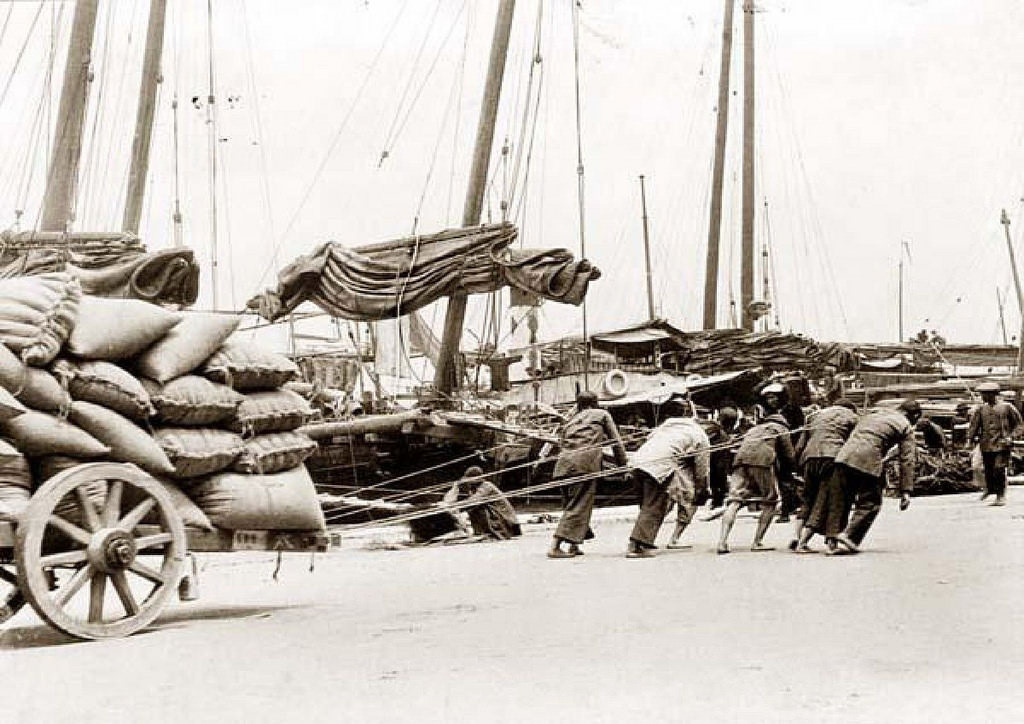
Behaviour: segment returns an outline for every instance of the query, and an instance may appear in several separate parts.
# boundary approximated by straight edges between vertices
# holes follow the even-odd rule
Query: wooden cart
[[[7,619],[28,602],[49,625],[76,638],[98,639],[128,636],[155,621],[188,574],[184,569],[188,552],[226,552],[244,550],[287,551],[326,551],[329,540],[325,531],[204,531],[186,528],[162,484],[131,464],[101,462],[76,466],[49,479],[35,491],[18,526],[0,521],[0,622]],[[107,594],[108,586],[113,589],[120,607]]]

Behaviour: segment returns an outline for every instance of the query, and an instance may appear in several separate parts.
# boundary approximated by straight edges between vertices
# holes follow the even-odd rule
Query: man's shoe
[[[561,549],[556,549],[554,550],[550,550],[546,553],[548,558],[557,559],[563,559],[576,557],[572,553],[565,551]]]
[[[573,556],[583,556],[584,552],[579,546],[575,544],[571,544],[569,547],[568,553]]]
[[[1005,496],[997,496],[995,500],[989,505],[994,506],[1006,506]]]
[[[756,544],[751,546],[750,550],[754,552],[758,552],[771,551],[776,549],[771,546],[766,546],[763,544]]]
[[[798,554],[813,554],[818,552],[814,549],[813,549],[806,545],[802,545],[794,549],[794,552]]]
[[[987,491],[983,492],[979,498],[979,502],[982,502],[986,500],[991,494],[991,492]]]
[[[787,548],[791,551],[796,551],[798,547],[799,543],[798,539],[793,538],[789,543]]]
[[[670,543],[665,548],[672,550],[681,550],[692,549],[692,544]]]
[[[837,543],[851,553],[859,553],[859,548],[846,533],[840,533],[836,539]]]
[[[730,553],[730,550],[727,544],[723,544],[718,546],[715,552],[719,555],[722,555]]]
[[[629,550],[624,557],[633,559],[640,558],[651,558],[656,557],[655,554],[648,549],[642,548]]]

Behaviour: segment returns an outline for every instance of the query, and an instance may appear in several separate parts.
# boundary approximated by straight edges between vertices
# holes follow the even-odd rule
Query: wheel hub
[[[104,529],[95,533],[88,547],[89,559],[93,566],[104,572],[127,569],[137,557],[137,548],[134,540],[130,534],[122,530],[116,529]]]

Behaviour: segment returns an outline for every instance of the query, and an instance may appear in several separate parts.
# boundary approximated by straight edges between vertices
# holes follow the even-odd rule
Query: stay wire
[[[314,173],[306,187],[300,201],[280,237],[277,238],[272,250],[272,261],[263,270],[257,279],[256,287],[263,283],[276,258],[281,245],[288,236],[309,200],[337,145],[366,89],[395,30],[410,0],[404,0],[383,40],[378,48],[369,68],[352,101]]]
[[[386,132],[378,168],[382,165],[384,161],[390,154],[390,150],[395,129],[399,122],[403,107],[410,91],[424,52],[430,38],[432,29],[437,19],[444,0],[437,0],[432,14],[424,32],[419,47],[411,64],[405,85],[397,103],[391,123]]]
[[[45,2],[40,2],[36,12],[31,22],[23,42],[15,58],[14,64],[8,73],[7,80],[0,94],[0,107],[2,107],[7,97],[9,91],[13,83],[27,48],[32,38],[34,31],[42,12]],[[4,22],[3,31],[5,34],[10,15],[14,5],[13,1],[9,7],[7,17]]]

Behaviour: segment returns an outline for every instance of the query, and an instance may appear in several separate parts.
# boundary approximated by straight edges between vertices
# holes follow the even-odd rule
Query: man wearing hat
[[[632,456],[633,476],[641,486],[640,511],[629,540],[627,558],[650,558],[656,536],[673,502],[677,504],[677,523],[669,547],[676,547],[679,538],[692,519],[697,494],[707,489],[710,475],[710,445],[708,437],[701,425],[691,415],[692,407],[681,400],[670,400],[661,407],[662,423],[650,433],[644,443]]]
[[[521,535],[521,528],[518,522],[514,508],[501,491],[485,477],[483,469],[478,466],[470,466],[459,480],[455,481],[442,500],[442,506],[465,511],[474,534],[501,540],[506,540]],[[460,518],[460,525],[465,525]]]
[[[596,393],[584,391],[577,396],[577,411],[563,426],[560,436],[560,452],[554,468],[553,480],[577,477],[577,481],[562,488],[563,511],[547,554],[549,558],[570,558],[583,554],[579,547],[583,541],[594,537],[590,524],[596,493],[596,479],[601,476],[602,446],[610,441],[617,466],[625,467],[629,462],[615,422],[607,411],[599,408]],[[562,543],[568,543],[568,550],[562,549]]]
[[[971,419],[968,431],[969,442],[979,444],[984,468],[985,490],[981,497],[982,501],[993,494],[997,497],[991,505],[998,506],[1005,505],[1006,469],[1009,462],[1013,436],[1017,435],[1022,424],[1022,417],[1015,407],[1008,403],[998,400],[1000,388],[997,382],[985,382],[978,385],[976,389],[982,396],[982,404],[975,409]]]
[[[852,504],[853,510],[848,523],[842,532],[834,534],[839,525],[836,517],[845,517],[846,509],[830,510],[824,532],[826,538],[835,537],[837,543],[851,553],[856,553],[881,509],[884,483],[884,459],[891,448],[897,447],[900,471],[901,510],[906,510],[910,503],[910,494],[914,487],[916,463],[916,444],[913,426],[921,416],[921,407],[914,399],[906,399],[895,409],[881,409],[862,417],[836,456],[833,478],[845,500]]]

